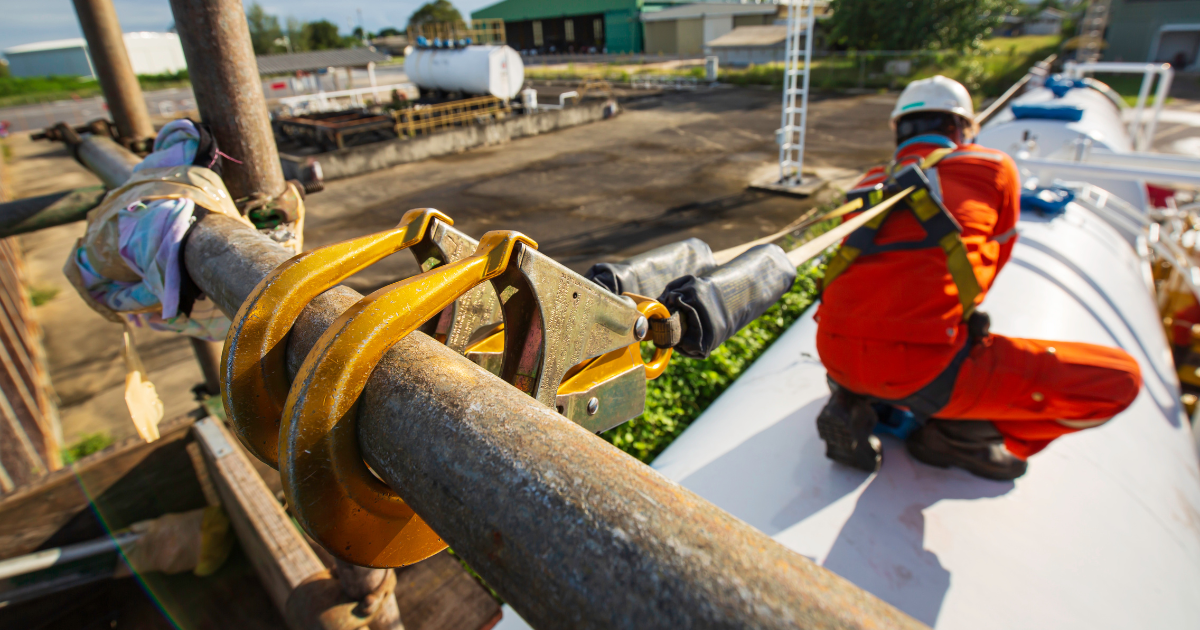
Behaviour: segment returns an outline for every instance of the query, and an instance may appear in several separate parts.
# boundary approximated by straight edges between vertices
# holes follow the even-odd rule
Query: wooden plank
[[[502,612],[499,605],[462,566],[449,552],[443,552],[415,565],[397,570],[396,596],[405,630],[488,630],[500,620]]]
[[[81,542],[105,535],[105,527],[117,529],[141,520],[202,507],[206,504],[185,449],[196,416],[188,415],[160,424],[162,437],[154,443],[147,443],[138,437],[129,438],[22,487],[0,499],[0,558],[18,556],[41,548]],[[95,499],[95,511],[88,505]]]
[[[252,464],[241,446],[217,419],[207,418],[196,423],[193,432],[200,445],[211,476],[243,548],[259,576],[261,582],[279,611],[285,611],[288,597],[307,577],[326,569],[294,525]]]

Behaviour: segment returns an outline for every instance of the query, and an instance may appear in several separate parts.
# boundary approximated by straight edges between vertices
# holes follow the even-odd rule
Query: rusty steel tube
[[[90,186],[69,191],[59,192],[32,198],[26,198],[0,204],[0,238],[31,232],[86,219],[87,213],[101,202],[106,193],[105,186]]]
[[[797,554],[625,454],[427,336],[415,332],[394,347],[373,372],[359,407],[359,438],[368,464],[525,618],[538,628],[685,627],[832,628],[917,628],[924,627],[886,603]],[[290,256],[284,249],[223,215],[208,215],[198,222],[184,252],[190,277],[227,313],[233,315],[259,279]],[[346,287],[336,287],[314,300],[298,320],[288,340],[288,363],[293,374],[325,328],[362,296]]]
[[[234,200],[255,196],[276,197],[285,190],[285,181],[273,135],[243,6],[241,0],[171,0],[170,4],[177,25],[200,115],[211,127],[221,151],[242,163],[238,164],[227,159],[223,164],[223,178]]]
[[[142,160],[138,157],[106,136],[88,135],[76,146],[72,147],[77,160],[99,178],[108,189],[114,189],[122,185],[132,176],[134,167]]]
[[[154,137],[155,133],[140,86],[132,68],[124,42],[120,24],[111,0],[74,0],[74,4],[81,27],[88,45],[89,54],[114,122],[123,141],[135,147]]]

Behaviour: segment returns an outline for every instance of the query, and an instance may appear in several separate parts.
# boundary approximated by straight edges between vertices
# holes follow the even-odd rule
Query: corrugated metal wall
[[[68,76],[75,76],[92,78],[94,76],[85,48],[79,47],[5,54],[10,66],[10,73],[16,77]]]

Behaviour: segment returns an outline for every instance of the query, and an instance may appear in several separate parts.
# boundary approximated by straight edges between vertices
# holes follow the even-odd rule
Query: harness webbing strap
[[[958,297],[963,310],[963,320],[966,321],[975,308],[975,300],[982,291],[959,234],[955,232],[947,235],[940,239],[939,244],[946,256],[948,269],[958,290]]]
[[[898,174],[892,174],[895,162],[888,167],[890,185],[919,184],[904,203],[919,222],[927,235],[922,240],[881,245],[874,243],[877,233],[896,205],[881,213],[850,234],[827,265],[823,285],[827,287],[860,257],[889,252],[939,247],[946,256],[947,268],[958,291],[958,298],[963,311],[962,318],[965,323],[975,310],[975,301],[982,292],[961,237],[962,228],[931,189],[929,179],[923,174],[923,169],[934,169],[937,164],[948,156],[954,157],[955,149],[941,148],[931,152],[920,163],[907,165]],[[885,186],[880,184],[869,190],[857,191],[860,199],[865,197],[867,206],[877,205],[885,197]]]
[[[935,167],[941,160],[955,152],[956,149],[950,148],[940,148],[931,152],[921,161],[921,169],[927,169]]]

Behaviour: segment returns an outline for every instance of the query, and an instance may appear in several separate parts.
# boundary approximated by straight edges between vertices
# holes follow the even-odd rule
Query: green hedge
[[[706,359],[691,359],[674,356],[667,371],[657,379],[648,383],[646,410],[641,416],[603,434],[603,438],[641,461],[649,463],[688,427],[692,422],[796,321],[801,317],[817,296],[817,280],[823,275],[824,264],[814,263],[800,269],[792,289],[759,318],[748,325],[716,350]]]

